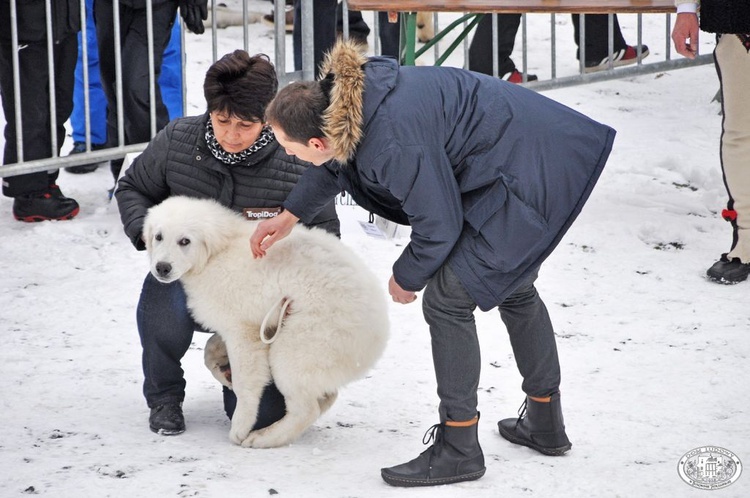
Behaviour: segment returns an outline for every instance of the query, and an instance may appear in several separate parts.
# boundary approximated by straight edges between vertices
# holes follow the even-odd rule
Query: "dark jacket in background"
[[[294,157],[288,156],[275,140],[251,155],[245,163],[228,165],[216,159],[206,145],[205,135],[207,115],[187,117],[174,120],[153,139],[120,180],[115,194],[125,232],[138,251],[146,248],[140,238],[144,219],[149,208],[174,195],[183,195],[200,198],[211,198],[239,212],[244,208],[279,208],[301,175],[309,165]],[[339,222],[333,202],[329,202],[307,225],[322,228],[339,236]]]
[[[16,0],[18,23],[18,43],[25,43],[46,40],[46,29],[45,0]],[[77,33],[80,29],[80,0],[52,0],[51,4],[53,41],[58,42],[71,34]],[[10,0],[0,0],[0,40],[10,42],[11,38],[10,9]]]
[[[701,0],[700,5],[700,27],[703,31],[721,34],[750,34],[750,1],[746,0]]]

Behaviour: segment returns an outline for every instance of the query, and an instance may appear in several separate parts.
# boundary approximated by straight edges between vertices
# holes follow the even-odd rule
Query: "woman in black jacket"
[[[264,122],[265,108],[277,91],[276,71],[265,55],[250,56],[241,49],[223,57],[209,68],[204,83],[207,114],[174,120],[153,139],[120,180],[115,194],[125,232],[138,250],[146,249],[141,236],[144,218],[149,208],[174,195],[184,195],[201,198],[212,198],[233,209],[247,213],[268,212],[279,208],[308,164],[286,154]],[[137,324],[143,349],[144,394],[151,411],[149,421],[151,430],[159,434],[172,435],[184,432],[185,426],[181,405],[185,395],[185,381],[180,361],[188,349],[195,330],[201,330],[188,311],[185,294],[179,282],[163,285],[147,274],[137,309]],[[255,429],[269,425],[282,417],[285,409],[282,394],[272,385],[265,389]],[[339,222],[332,202],[310,224],[339,235]],[[236,399],[233,393],[225,388],[225,408],[231,419]]]

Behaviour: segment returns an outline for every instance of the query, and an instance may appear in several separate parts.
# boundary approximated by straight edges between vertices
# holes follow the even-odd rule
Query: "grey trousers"
[[[476,417],[478,404],[477,393],[481,367],[480,350],[474,316],[476,305],[449,266],[445,264],[428,283],[423,296],[423,312],[431,334],[433,359],[437,382],[437,389],[440,400],[439,412],[441,423],[447,420],[462,421]],[[535,273],[497,308],[507,329],[518,369],[523,378],[522,389],[529,396],[545,397],[558,390],[560,382],[560,368],[553,328],[547,310],[534,285]]]

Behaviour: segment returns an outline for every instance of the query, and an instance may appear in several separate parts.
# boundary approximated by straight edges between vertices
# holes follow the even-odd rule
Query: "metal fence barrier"
[[[124,145],[122,72],[128,68],[122,68],[121,59],[118,6],[120,0],[113,0],[116,74],[117,116],[118,147],[92,151],[90,142],[91,130],[89,92],[88,55],[86,45],[86,18],[85,3],[81,1],[80,13],[81,17],[85,119],[86,152],[60,157],[55,133],[55,83],[53,57],[49,55],[50,79],[50,92],[49,101],[52,131],[51,158],[24,162],[21,105],[20,98],[15,101],[18,163],[0,166],[0,176],[6,177],[33,172],[106,161],[122,158],[129,153],[142,151],[148,143]],[[594,73],[585,73],[582,62],[578,74],[558,75],[556,13],[550,15],[550,77],[521,84],[538,91],[712,63],[711,54],[701,55],[694,59],[671,59],[671,14],[648,14],[664,16],[666,40],[665,59],[646,63],[641,60],[634,66],[614,68]],[[281,85],[297,80],[312,80],[314,73],[313,41],[314,15],[312,1],[301,1],[302,67],[301,71],[286,71],[288,43],[284,22],[276,22],[272,32],[274,40],[274,60]],[[435,40],[421,48],[420,56],[431,50],[434,62],[445,60],[447,50],[453,50],[462,42],[464,67],[468,58],[469,31],[465,29],[464,37],[452,38],[450,46],[443,50],[442,40]],[[209,19],[207,27],[211,31],[212,55],[213,61],[218,60],[219,33],[222,22],[222,14],[226,15],[227,7],[215,0],[209,0]],[[248,0],[234,0],[240,9],[231,9],[233,24],[241,26],[243,31],[243,48],[252,53],[248,26],[258,14],[249,12]],[[19,95],[17,12],[16,3],[24,0],[10,0],[15,95]],[[527,13],[521,17],[521,33],[522,73],[527,73],[528,61]],[[187,107],[185,84],[186,61],[185,46],[185,27],[181,26],[182,48],[183,112]],[[52,0],[46,0],[48,53],[52,53],[50,12]],[[285,1],[276,0],[273,7],[274,19],[285,19]],[[155,101],[155,74],[151,52],[149,77],[151,103]],[[349,33],[347,0],[343,1],[343,36],[348,39]],[[497,77],[496,44],[498,37],[496,18],[493,22],[493,46],[494,72]],[[375,53],[379,53],[379,27],[374,14],[373,32]],[[150,110],[151,135],[156,135],[156,112],[153,104]],[[637,14],[637,44],[641,45],[642,31],[642,14]],[[583,17],[580,23],[580,47],[585,47],[585,25]],[[609,53],[612,54],[613,33],[611,13],[609,19]],[[448,13],[435,13],[431,16],[437,33],[439,20]],[[149,47],[153,48],[153,29],[149,26],[147,31]],[[146,2],[147,18],[151,20],[152,10],[151,2]],[[464,16],[463,27],[467,26],[470,16]],[[582,52],[580,60],[585,60]]]

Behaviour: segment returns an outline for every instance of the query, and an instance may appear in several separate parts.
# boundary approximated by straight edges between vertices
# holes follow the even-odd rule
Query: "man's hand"
[[[399,303],[404,304],[408,304],[415,301],[417,297],[415,292],[409,291],[404,290],[399,284],[397,284],[393,276],[391,276],[388,286],[390,295],[391,295],[393,301]]]
[[[205,30],[202,21],[207,19],[207,0],[180,0],[180,14],[188,30],[196,34],[203,34]]]
[[[259,224],[250,239],[250,246],[254,258],[261,258],[266,255],[266,250],[271,247],[274,243],[286,237],[292,230],[299,219],[289,211],[284,211],[275,217],[264,221]]]
[[[697,53],[699,37],[699,24],[697,14],[690,12],[678,13],[672,35],[672,39],[677,52],[687,58],[694,59]]]

